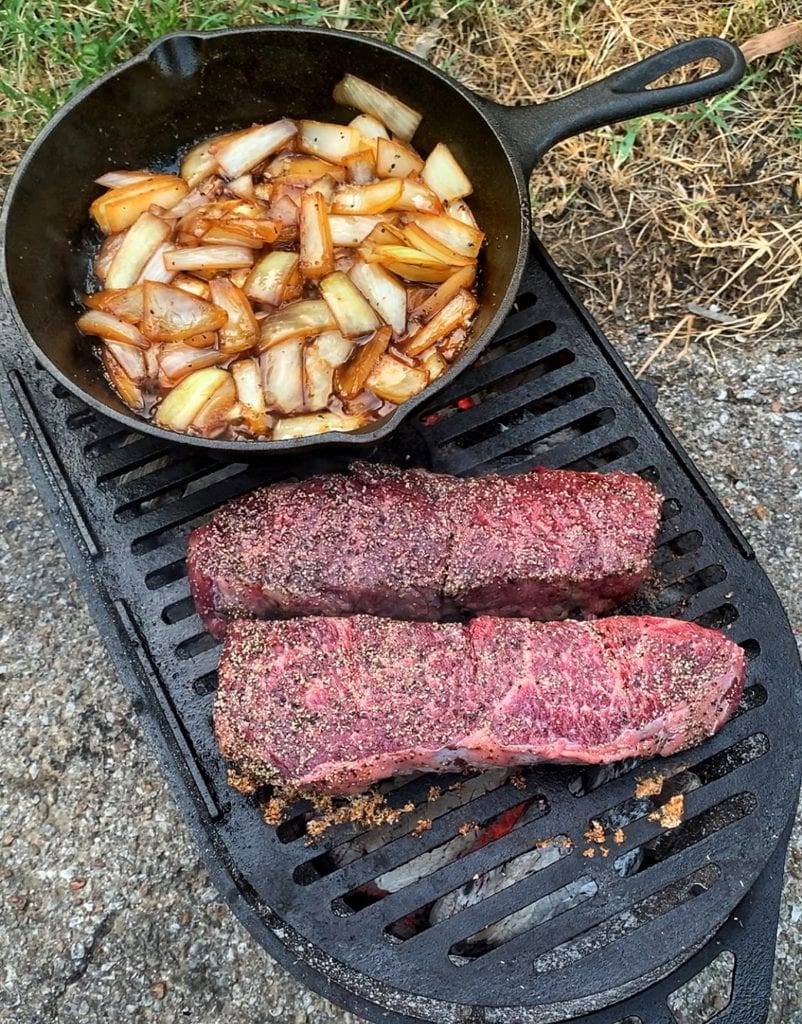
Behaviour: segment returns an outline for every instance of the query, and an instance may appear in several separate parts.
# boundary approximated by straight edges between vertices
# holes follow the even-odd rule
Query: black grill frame
[[[735,998],[719,1018],[723,1024],[755,1024],[756,1002],[767,1003],[784,841],[777,842],[793,815],[802,771],[802,694],[798,654],[782,608],[749,547],[638,385],[535,241],[516,308],[483,358],[367,457],[459,473],[520,470],[536,464],[635,470],[654,479],[670,500],[658,556],[660,582],[629,610],[673,614],[723,626],[736,641],[759,641],[750,651],[750,679],[766,696],[700,749],[667,760],[666,767],[710,761],[741,738],[764,732],[770,749],[758,758],[722,774],[687,794],[687,818],[742,792],[753,793],[755,808],[716,833],[632,876],[619,881],[611,857],[581,860],[582,834],[590,819],[632,798],[635,767],[578,800],[566,788],[580,773],[575,767],[526,771],[526,793],[503,785],[464,810],[453,809],[418,839],[398,834],[389,856],[385,847],[305,887],[291,881],[295,868],[347,838],[347,829],[337,829],[311,850],[301,839],[283,843],[260,820],[252,801],[227,789],[209,725],[216,650],[192,612],[182,563],[186,533],[227,498],[300,469],[287,458],[231,466],[121,429],[90,411],[46,376],[14,334],[4,339],[1,398],[17,441],[125,685],[218,889],[261,944],[313,988],[371,1020],[483,1022],[577,1019],[603,1024],[634,1014],[646,1024],[670,1024],[666,996],[726,947],[736,953]],[[470,876],[530,849],[533,840],[564,832],[578,844],[571,856],[398,946],[381,939],[385,925],[416,905],[407,888],[347,917],[326,910],[328,903],[356,884],[447,840],[465,818],[486,817],[537,793],[550,803],[550,813],[473,854],[415,885],[440,895]],[[559,944],[566,919],[591,926],[707,863],[708,853],[722,873],[710,888],[631,933],[635,941],[621,940],[563,970],[531,973],[537,954]],[[592,877],[599,893],[567,914],[523,934],[458,970],[443,962],[441,932],[467,935],[553,889],[570,875]],[[346,448],[304,458],[302,475],[345,467],[353,454]],[[625,830],[652,843],[661,829],[643,817]],[[527,978],[526,1000],[504,1009],[498,996],[506,984],[510,994]],[[430,779],[405,784],[391,799],[423,796]],[[737,911],[747,930],[731,923],[742,893],[755,885]],[[423,969],[430,996],[413,994]],[[475,396],[473,409],[455,407],[462,396]],[[331,953],[348,947],[349,965]]]

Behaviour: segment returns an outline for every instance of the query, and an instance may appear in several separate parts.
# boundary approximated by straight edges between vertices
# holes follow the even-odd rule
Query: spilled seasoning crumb
[[[609,848],[608,848],[604,846],[600,846],[600,851],[603,858],[604,858],[608,857],[609,853]]]
[[[649,820],[658,822],[663,827],[669,829],[678,827],[683,822],[684,806],[684,797],[681,793],[673,797],[657,810],[648,815]]]
[[[261,805],[262,818],[268,825],[278,826],[286,819],[288,810],[298,799],[306,799],[311,803],[314,816],[306,825],[306,843],[312,843],[319,839],[333,826],[347,823],[368,828],[395,823],[406,813],[415,809],[414,802],[409,802],[398,809],[390,807],[382,794],[372,790],[344,798],[336,798],[305,792],[296,788],[276,788],[269,800]]]
[[[478,823],[474,822],[464,822],[459,828],[459,835],[465,836],[478,827]]]
[[[409,803],[398,809],[390,807],[382,794],[374,791],[364,793],[345,798],[343,802],[335,803],[331,797],[310,797],[313,805],[320,816],[307,824],[307,842],[313,842],[320,838],[331,826],[348,823],[372,828],[387,824],[394,824],[401,818],[402,814],[414,809],[414,804]]]
[[[613,842],[618,845],[623,844],[625,840],[625,836],[624,832],[622,828],[619,828],[614,831],[613,836]]]
[[[583,857],[590,858],[595,857],[595,848],[589,847],[583,851]]]
[[[661,794],[665,780],[665,776],[660,773],[652,777],[648,777],[638,780],[636,784],[634,794],[636,798],[642,798]]]
[[[584,838],[590,843],[601,844],[605,842],[606,838],[605,830],[599,821],[594,818],[591,822],[591,828],[584,833]]]
[[[534,844],[534,848],[538,849],[542,849],[554,846],[558,846],[569,850],[573,848],[573,842],[568,836],[553,836],[545,839],[537,840]]]
[[[273,797],[266,802],[262,807],[262,817],[266,824],[276,826],[280,824],[285,816],[289,801],[285,798],[279,797]]]
[[[427,802],[434,802],[441,796],[442,792],[441,788],[437,786],[431,786],[428,791],[427,796]]]
[[[242,794],[249,795],[253,794],[259,787],[259,782],[251,775],[246,772],[240,771],[234,768],[229,768],[227,774],[227,781],[229,786]]]
[[[423,832],[432,829],[432,823],[431,819],[419,819],[414,829],[412,830],[411,835],[418,838]]]
[[[514,787],[519,790],[526,790],[526,779],[521,773],[515,773],[509,777],[508,782]]]

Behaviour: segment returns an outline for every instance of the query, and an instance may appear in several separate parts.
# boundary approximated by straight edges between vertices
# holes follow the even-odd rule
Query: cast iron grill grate
[[[315,845],[307,840],[312,811],[300,803],[278,829],[264,825],[253,802],[228,788],[210,728],[217,648],[193,611],[184,561],[186,535],[224,501],[271,480],[345,467],[349,451],[249,464],[224,464],[131,432],[93,414],[35,366],[17,339],[7,345],[3,402],[24,454],[90,598],[90,604],[222,894],[266,948],[312,985],[360,1013],[381,1021],[542,1022],[576,1017],[601,1023],[636,1014],[646,1024],[672,1021],[665,998],[706,951],[677,972],[719,930],[765,867],[793,811],[800,779],[799,659],[784,614],[749,547],[537,244],[518,301],[493,345],[456,383],[367,457],[461,474],[521,470],[536,465],[635,470],[656,483],[667,498],[653,584],[629,610],[684,617],[726,631],[749,655],[749,686],[737,716],[718,736],[692,751],[645,768],[633,761],[607,768],[532,768],[513,780],[497,770],[460,778],[428,776],[384,787],[391,806],[410,807],[395,824],[357,833],[347,826],[332,829]],[[736,979],[759,969],[767,986],[773,946],[771,911],[761,960],[753,948]],[[660,794],[636,795],[636,780],[659,769],[668,777]],[[681,794],[684,805],[681,825],[669,830],[660,823],[661,808]],[[754,1024],[754,1002],[745,1010],[736,996],[720,1020]],[[601,845],[584,837],[594,820],[605,830]]]

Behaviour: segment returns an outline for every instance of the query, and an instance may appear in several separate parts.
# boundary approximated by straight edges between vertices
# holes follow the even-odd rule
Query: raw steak
[[[231,623],[221,656],[214,718],[217,738],[223,755],[253,778],[338,794],[360,791],[381,778],[425,770],[445,771],[466,766],[520,765],[540,762],[607,763],[625,758],[674,754],[715,733],[732,715],[743,689],[746,663],[741,649],[722,635],[691,623],[653,617],[613,617],[593,622],[548,622],[480,617],[465,625],[406,622],[358,616],[350,618],[313,617],[291,621],[236,621]]]
[[[515,476],[462,479],[423,471],[359,464],[347,475],[316,476],[300,482],[268,486],[223,507],[208,524],[193,531],[188,542],[188,575],[198,611],[210,632],[223,637],[229,619],[365,613],[399,619],[435,620],[451,613],[469,611],[547,619],[563,617],[573,611],[602,614],[632,596],[648,573],[660,520],[662,498],[652,486],[635,475],[619,472],[604,474],[541,470]]]

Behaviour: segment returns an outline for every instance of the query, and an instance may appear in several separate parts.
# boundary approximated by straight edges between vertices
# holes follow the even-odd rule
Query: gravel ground
[[[210,886],[157,768],[4,424],[0,428],[0,489],[4,530],[0,539],[0,676],[2,680],[0,811],[0,1021],[21,1024],[148,1021],[245,1024],[274,1020],[288,1024],[352,1024],[357,1021],[301,987],[255,945]],[[798,633],[802,633],[802,533],[799,529],[802,431],[802,343],[784,340],[748,353],[732,350],[720,355],[718,373],[704,352],[690,361],[653,372],[661,409],[754,546],[782,598]],[[802,1024],[802,822],[798,821],[787,860],[770,1024]],[[679,1024],[697,1024],[707,1018],[698,1010],[722,1005],[719,989],[711,982],[674,1009]],[[624,352],[634,365],[651,343],[634,335]]]

